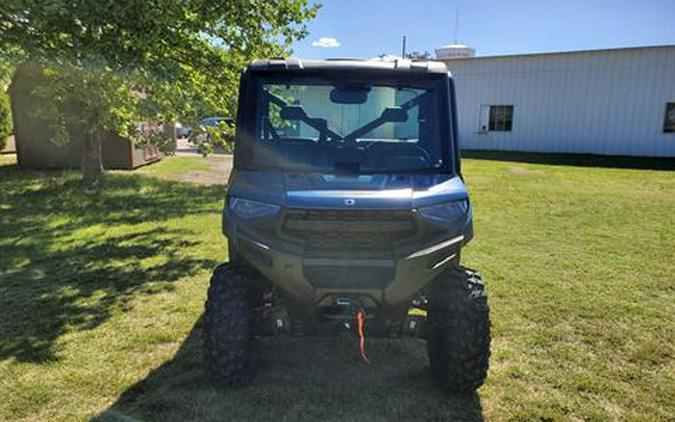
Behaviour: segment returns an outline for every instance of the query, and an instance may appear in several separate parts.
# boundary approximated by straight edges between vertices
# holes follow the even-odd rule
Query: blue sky
[[[319,16],[308,25],[310,36],[294,45],[294,56],[304,58],[349,57],[371,58],[383,53],[400,55],[402,35],[407,35],[408,50],[432,51],[437,47],[454,41],[455,9],[459,7],[459,41],[474,47],[479,55],[513,54],[531,52],[577,50],[652,45],[675,44],[675,0],[558,0],[512,0],[508,1],[486,0],[323,0]]]

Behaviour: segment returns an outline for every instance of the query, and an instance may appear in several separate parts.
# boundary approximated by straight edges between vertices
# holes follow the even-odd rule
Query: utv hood
[[[468,196],[465,186],[459,177],[440,174],[377,174],[355,175],[285,172],[279,171],[236,171],[231,182],[230,195],[291,208],[312,209],[330,209],[403,210],[457,200],[466,200]]]

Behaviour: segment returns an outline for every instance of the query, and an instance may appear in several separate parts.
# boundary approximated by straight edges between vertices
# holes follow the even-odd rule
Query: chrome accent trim
[[[405,258],[407,259],[416,258],[430,254],[444,248],[460,242],[464,239],[464,235],[459,235],[459,236],[444,242],[437,244],[425,249],[415,252]]]

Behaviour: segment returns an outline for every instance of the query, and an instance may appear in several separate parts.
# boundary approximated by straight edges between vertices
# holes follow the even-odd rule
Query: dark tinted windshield
[[[291,170],[310,171],[388,172],[437,170],[444,164],[439,121],[443,85],[432,81],[413,84],[381,84],[360,80],[328,81],[324,79],[295,78],[291,80],[262,79],[257,86],[255,137],[246,141],[254,143],[250,149],[249,163],[256,167],[273,166]]]

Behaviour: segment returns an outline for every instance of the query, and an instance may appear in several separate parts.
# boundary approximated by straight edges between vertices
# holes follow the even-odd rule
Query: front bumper
[[[400,257],[384,258],[324,258],[308,257],[271,246],[239,232],[230,234],[239,254],[264,274],[276,285],[302,303],[314,304],[331,295],[366,295],[382,305],[395,306],[403,303],[442,272],[449,266],[458,264],[460,249],[467,240],[464,235],[458,235],[452,238]],[[321,282],[322,274],[333,282],[325,283]]]

